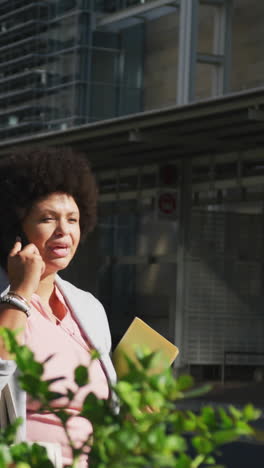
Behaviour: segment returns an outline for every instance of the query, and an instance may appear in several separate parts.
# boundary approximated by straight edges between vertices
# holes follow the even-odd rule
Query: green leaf
[[[181,436],[174,434],[176,435],[167,435],[165,445],[166,450],[168,450],[174,452],[183,452],[187,450],[187,444],[185,438]]]
[[[154,389],[159,391],[163,394],[165,394],[167,391],[167,386],[168,380],[167,382],[167,377],[162,373],[163,374],[159,374],[151,375],[149,379],[150,386]]]
[[[184,393],[184,398],[194,398],[206,394],[204,393],[208,393],[212,388],[212,386],[210,385],[204,385],[204,386],[197,388],[194,389]]]
[[[102,421],[104,421],[104,425],[107,412],[107,402],[96,397],[97,396],[93,393],[89,393],[85,399],[83,403],[83,406],[80,415],[89,420],[94,424],[102,424]]]
[[[39,397],[40,393],[44,393],[48,392],[48,386],[46,382],[44,382],[40,381],[38,377],[31,374],[24,374],[19,377],[19,381],[23,390],[25,390],[28,394],[37,399]]]
[[[204,437],[198,436],[196,436],[192,438],[192,444],[193,446],[199,454],[207,455],[207,454],[211,453],[214,447],[211,441],[210,441]]]
[[[5,444],[0,444],[0,466],[1,468],[5,468],[11,464],[13,460],[12,459],[12,458],[9,447]]]
[[[135,348],[135,355],[138,361],[140,362],[146,357],[151,357],[156,353],[151,352],[148,346],[142,346],[135,345],[134,350]]]
[[[62,423],[67,423],[67,422],[71,417],[72,419],[72,415],[69,413],[63,410],[57,410],[56,413],[56,415]]]
[[[152,375],[148,377],[148,382],[151,388],[158,391],[168,400],[174,402],[178,399],[183,399],[183,394],[179,388],[178,382],[175,378],[172,373],[172,369],[168,368],[159,374]],[[146,377],[143,378],[146,380]]]
[[[238,435],[236,431],[237,430],[231,429],[229,430],[224,430],[216,431],[212,436],[213,441],[218,445],[224,445],[224,444],[232,442],[238,439]]]
[[[214,409],[212,407],[206,406],[207,407],[203,407],[201,411],[201,417],[203,421],[207,425],[211,428],[215,427],[216,423],[216,417]]]
[[[229,408],[229,410],[234,419],[238,420],[241,419],[243,413],[232,405],[230,405]]]
[[[69,389],[67,389],[67,396],[69,400],[70,401],[72,401],[73,400],[75,395],[73,391]]]
[[[115,389],[121,401],[128,405],[130,408],[134,408],[139,410],[140,406],[141,396],[139,392],[135,390],[134,391],[133,385],[125,381],[119,381],[116,386]]]
[[[59,392],[56,392],[48,391],[45,396],[46,396],[47,399],[50,403],[55,400],[58,400],[65,397],[65,395]],[[41,390],[40,392],[40,396],[42,394]]]
[[[19,462],[16,464],[16,468],[31,468],[29,464],[24,462]]]
[[[233,422],[231,418],[223,408],[218,408],[218,412],[222,423],[223,428],[226,429],[233,428]]]
[[[143,369],[147,370],[151,368],[153,366],[154,362],[153,362],[157,357],[157,353],[153,352],[152,353],[146,352],[146,355],[145,353],[138,350],[137,352],[136,350],[136,355]]]
[[[20,331],[21,330],[11,330],[7,328],[1,327],[0,328],[0,335],[3,339],[6,347],[9,352],[14,353],[16,352],[19,347],[19,346],[16,340],[16,335],[18,335]]]
[[[100,359],[100,354],[96,349],[92,349],[90,352],[90,356],[92,360],[99,359]]]
[[[123,428],[122,430],[118,432],[116,441],[118,442],[129,451],[134,450],[136,446],[137,447],[140,442],[140,438],[139,435],[128,428]]]
[[[159,452],[163,450],[164,445],[166,441],[166,437],[165,428],[163,424],[159,424],[161,425],[154,426],[151,431],[149,431],[146,435],[146,439],[147,443],[157,451]]]
[[[21,346],[19,352],[19,353],[16,358],[16,361],[18,366],[21,371],[26,370],[29,372],[33,370],[32,367],[33,353],[25,346]]]
[[[11,454],[15,462],[19,463],[23,462],[27,464],[31,467],[48,468],[54,468],[52,463],[48,458],[47,452],[45,448],[35,443],[29,445],[23,442],[10,447]]]
[[[145,405],[149,406],[155,409],[159,409],[163,406],[164,402],[164,398],[163,395],[156,391],[149,391],[144,394],[144,398],[143,400]]]
[[[75,383],[80,387],[87,385],[89,381],[89,375],[87,367],[80,365],[75,369],[74,380],[75,378]]]
[[[191,464],[191,468],[197,468],[204,462],[205,458],[206,457],[202,454],[198,454],[200,455],[197,455],[194,459]]]
[[[8,424],[6,428],[0,432],[0,443],[6,444],[10,445],[14,443],[16,436],[18,428],[20,427],[23,421],[24,420],[20,417],[10,424]]]
[[[196,418],[189,418],[189,416],[185,415],[185,417],[183,419],[183,431],[186,432],[194,432],[197,426],[197,423]]]
[[[190,376],[181,376],[176,380],[170,367],[159,374],[151,375],[148,371],[156,357],[152,352],[138,351],[139,362],[137,366],[128,357],[128,374],[111,389],[118,395],[120,412],[114,412],[108,400],[100,400],[92,393],[88,394],[79,415],[91,421],[93,428],[93,441],[90,436],[81,448],[73,448],[73,455],[75,460],[85,448],[90,447],[89,466],[93,468],[193,468],[212,465],[216,468],[213,453],[222,445],[253,434],[253,430],[247,422],[257,419],[262,413],[249,404],[242,411],[231,406],[228,413],[222,408],[215,410],[208,405],[196,413],[189,411],[177,409],[176,400],[186,397],[196,397],[210,389],[210,386],[189,389],[194,384]],[[35,361],[33,353],[26,348],[17,344],[14,333],[9,330],[2,330],[0,334],[5,337],[20,369],[20,384],[39,403],[40,411],[51,411],[66,425],[71,415],[65,410],[64,405],[58,398],[64,397],[71,401],[74,399],[74,392],[69,389],[65,389],[65,394],[51,391],[50,386],[60,378],[47,381],[42,380],[43,366]],[[0,468],[7,468],[5,459],[6,455],[14,465],[23,464],[20,468],[53,468],[44,448],[37,445],[13,444],[19,420],[4,431],[0,431],[0,447],[5,447],[0,454]],[[88,383],[88,369],[80,365],[75,372],[75,381],[79,387]],[[146,406],[159,410],[148,414]],[[190,448],[190,444],[195,448],[195,455]],[[97,358],[99,354],[95,352],[92,357]],[[193,455],[186,455],[186,450]],[[260,439],[263,434],[257,434]],[[14,445],[7,446],[7,442]]]
[[[190,457],[184,453],[181,453],[177,459],[176,463],[175,464],[175,468],[191,468],[191,461],[192,461]]]
[[[207,458],[206,456],[205,462],[206,464],[211,465],[215,465],[215,458],[212,456],[208,456]]]
[[[241,435],[251,435],[255,432],[254,431],[245,421],[238,421],[236,424],[236,429],[238,434]]]
[[[243,417],[248,421],[256,420],[260,417],[262,413],[261,410],[254,408],[255,407],[251,404],[249,404],[245,406],[242,411]]]
[[[181,375],[177,380],[177,386],[179,391],[184,391],[193,386],[193,385],[194,384],[193,377],[189,375]]]
[[[50,385],[59,381],[65,380],[65,377],[61,376],[62,377],[51,378],[53,379],[48,379],[44,382],[47,382],[48,385],[50,386]]]

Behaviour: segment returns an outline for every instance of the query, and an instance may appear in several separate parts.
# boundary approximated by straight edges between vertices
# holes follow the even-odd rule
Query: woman
[[[7,273],[10,288],[2,293],[0,308],[0,326],[23,330],[19,339],[34,351],[37,360],[43,362],[52,354],[52,358],[45,363],[45,378],[50,379],[62,376],[66,378],[53,384],[52,390],[62,392],[67,388],[75,389],[73,370],[80,364],[89,366],[90,381],[76,396],[68,410],[73,416],[70,420],[69,431],[77,447],[93,432],[89,421],[74,417],[80,409],[85,396],[92,391],[100,398],[109,398],[109,382],[115,382],[115,373],[109,356],[111,341],[107,319],[102,305],[92,295],[77,288],[59,277],[57,272],[66,268],[74,256],[80,240],[94,227],[96,220],[96,210],[97,190],[94,178],[84,157],[74,153],[69,149],[41,148],[30,148],[23,151],[16,151],[0,161],[0,215],[1,219],[0,236],[0,264]],[[71,453],[63,430],[56,418],[49,414],[39,414],[35,406],[17,386],[17,374],[16,367],[2,343],[0,347],[0,389],[8,388],[15,402],[17,414],[23,417],[22,437],[30,441],[55,442],[61,445],[64,465],[71,463]],[[100,351],[101,359],[90,362],[90,351],[92,347]],[[80,466],[87,466],[87,462],[81,459]]]

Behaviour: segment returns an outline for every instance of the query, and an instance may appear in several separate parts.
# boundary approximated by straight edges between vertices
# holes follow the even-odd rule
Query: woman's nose
[[[60,220],[58,220],[56,227],[55,233],[58,235],[63,235],[68,234],[69,230],[69,225],[67,221],[62,219]]]

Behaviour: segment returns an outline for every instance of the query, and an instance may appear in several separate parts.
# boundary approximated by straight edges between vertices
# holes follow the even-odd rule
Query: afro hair
[[[22,222],[34,203],[52,193],[65,193],[73,197],[80,211],[80,221],[81,239],[83,240],[88,232],[92,231],[96,223],[98,191],[94,176],[91,171],[88,161],[83,154],[75,152],[71,148],[62,147],[58,148],[52,147],[29,147],[22,150],[18,148],[0,160],[0,217],[1,221],[0,232],[0,265],[6,269],[7,257],[17,235],[22,232]]]

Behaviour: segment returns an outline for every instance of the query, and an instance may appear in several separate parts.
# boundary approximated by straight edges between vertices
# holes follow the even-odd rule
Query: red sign
[[[176,197],[175,193],[164,193],[159,196],[159,198],[158,203],[159,209],[162,213],[167,214],[171,214],[175,212],[176,210]]]

